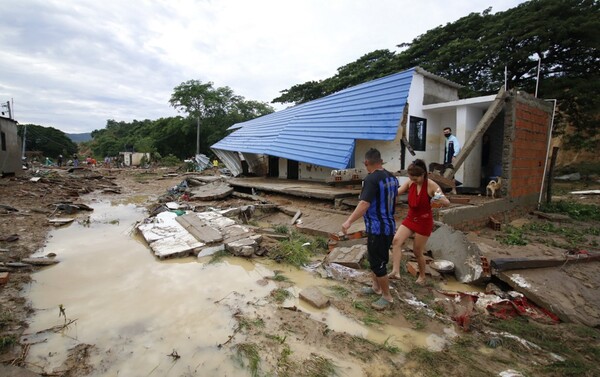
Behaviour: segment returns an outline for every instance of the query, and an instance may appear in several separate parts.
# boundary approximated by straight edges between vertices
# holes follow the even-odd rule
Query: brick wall
[[[508,180],[507,193],[510,198],[517,198],[539,194],[542,183],[547,150],[548,134],[551,122],[552,107],[549,103],[526,94],[518,92],[511,100],[509,112],[511,116],[507,116],[505,125],[510,131],[505,136],[507,157],[504,171]]]

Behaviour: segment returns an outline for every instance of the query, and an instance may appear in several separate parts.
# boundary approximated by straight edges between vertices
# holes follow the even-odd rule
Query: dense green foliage
[[[201,123],[200,134],[200,153],[211,155],[210,146],[224,137],[228,134],[227,128],[234,124],[268,114],[274,111],[271,106],[258,101],[246,100],[242,97],[234,95],[233,91],[227,87],[213,89],[212,83],[204,84],[195,80],[190,80],[176,87],[170,101],[173,106],[179,110],[189,114],[188,118],[180,116],[150,120],[128,122],[117,122],[109,119],[105,128],[92,132],[93,140],[91,146],[94,156],[116,156],[120,151],[131,151],[157,153],[161,156],[172,155],[182,159],[192,156],[196,152],[197,123],[199,118]]]
[[[65,157],[77,152],[77,145],[73,142],[61,131],[52,127],[46,127],[30,124],[22,125],[18,124],[18,135],[22,138],[24,130],[26,127],[25,144],[25,150],[42,152],[43,155],[54,159],[61,153]]]
[[[472,13],[454,22],[435,28],[416,38],[411,42],[398,45],[405,49],[397,54],[386,50],[377,50],[365,55],[356,61],[339,68],[336,75],[321,81],[312,81],[296,85],[283,91],[273,102],[300,104],[330,94],[354,85],[419,65],[429,71],[465,86],[463,96],[471,96],[496,93],[504,83],[506,66],[508,87],[535,93],[538,61],[541,56],[541,64],[538,97],[557,99],[559,108],[556,126],[557,133],[564,132],[568,124],[574,126],[576,132],[566,135],[567,145],[592,149],[597,148],[597,138],[600,134],[598,123],[600,107],[600,94],[596,89],[600,83],[600,2],[593,0],[531,0],[509,10],[491,15],[491,8],[481,13]]]

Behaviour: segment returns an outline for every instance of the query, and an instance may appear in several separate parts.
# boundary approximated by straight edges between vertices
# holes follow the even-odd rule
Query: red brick
[[[9,273],[7,272],[0,272],[0,285],[3,285],[7,283],[9,279]]]

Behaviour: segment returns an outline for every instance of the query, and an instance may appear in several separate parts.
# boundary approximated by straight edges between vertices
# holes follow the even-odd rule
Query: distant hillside
[[[71,139],[74,143],[84,142],[88,141],[92,139],[91,134],[92,133],[82,133],[70,134],[66,133],[67,137]]]

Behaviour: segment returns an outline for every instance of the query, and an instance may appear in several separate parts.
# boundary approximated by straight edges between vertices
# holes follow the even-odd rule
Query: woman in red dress
[[[400,264],[402,256],[401,248],[403,244],[414,233],[413,251],[417,259],[419,268],[419,276],[416,283],[423,285],[426,279],[425,272],[425,263],[424,252],[425,246],[433,228],[433,218],[432,207],[448,206],[450,202],[443,194],[438,184],[427,178],[427,169],[424,160],[416,159],[408,168],[408,175],[410,180],[402,184],[398,190],[398,196],[408,191],[408,200],[409,210],[407,216],[403,221],[401,225],[396,232],[393,241],[393,256],[392,254],[393,267],[392,271],[387,277],[394,279],[400,278]]]

